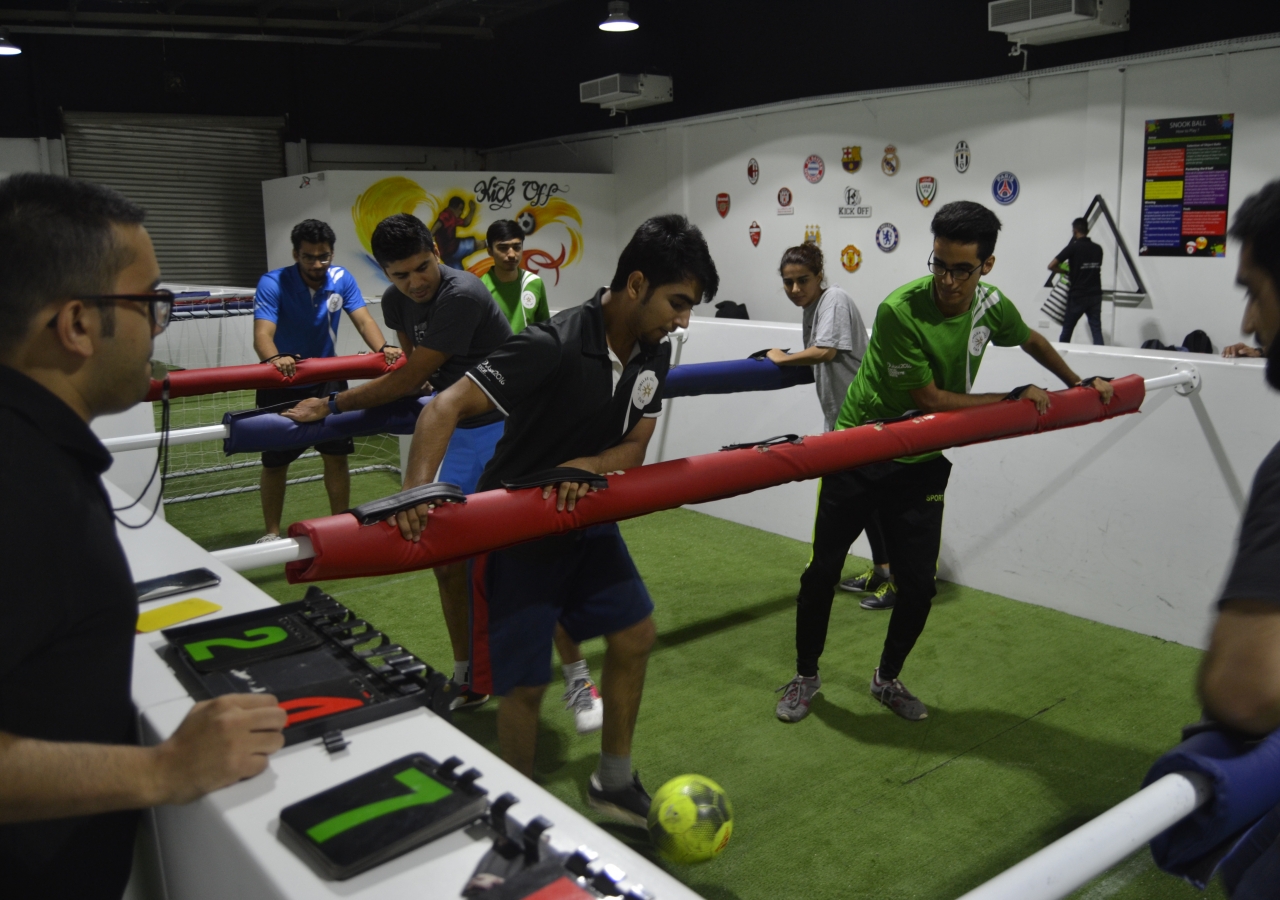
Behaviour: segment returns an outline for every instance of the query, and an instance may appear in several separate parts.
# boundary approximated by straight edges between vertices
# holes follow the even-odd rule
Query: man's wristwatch
[[[338,414],[340,411],[337,403],[338,391],[334,391],[330,393],[328,400],[328,407],[331,414]]]

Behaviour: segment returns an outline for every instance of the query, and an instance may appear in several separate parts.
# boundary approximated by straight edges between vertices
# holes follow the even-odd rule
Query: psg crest
[[[889,252],[895,249],[899,241],[899,232],[893,224],[889,223],[883,223],[876,229],[876,241],[877,245],[882,251]]]
[[[842,166],[845,171],[851,173],[856,173],[860,168],[862,163],[861,150],[861,146],[849,146],[842,149]]]
[[[756,221],[753,221],[749,227],[749,236],[753,246],[758,246],[760,239],[761,230],[760,227]]]
[[[1017,199],[1020,193],[1020,182],[1014,173],[1006,171],[998,174],[993,181],[992,192],[995,200],[1002,205],[1009,205]]]
[[[923,176],[918,179],[916,187],[916,191],[917,197],[922,206],[927,207],[930,205],[936,195],[937,183],[935,178],[930,176]]]
[[[730,207],[730,194],[723,192],[716,194],[715,201],[716,209],[721,218],[727,217]]]
[[[899,168],[899,159],[894,145],[886,146],[884,155],[881,162],[881,168],[884,174],[891,176],[895,175]]]
[[[970,151],[969,146],[966,141],[962,140],[957,143],[954,151],[955,167],[957,172],[963,174],[968,170],[970,162]]]
[[[841,262],[844,269],[850,273],[855,272],[860,268],[862,261],[862,256],[860,251],[855,245],[849,244],[842,250],[841,257]]]
[[[804,239],[803,243],[809,243],[820,246],[821,244],[821,237],[820,226],[816,225],[806,225]]]
[[[803,169],[804,176],[809,183],[815,184],[821,181],[825,173],[825,168],[823,160],[818,155],[811,155],[806,158]]]
[[[759,166],[755,158],[751,158],[748,163],[747,170],[747,175],[749,183],[753,185],[757,183],[759,176]]]

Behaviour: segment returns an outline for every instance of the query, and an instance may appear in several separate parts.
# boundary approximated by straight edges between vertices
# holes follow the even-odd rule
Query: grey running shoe
[[[449,707],[451,711],[457,711],[473,709],[483,705],[490,699],[490,695],[476,693],[471,690],[469,684],[458,685],[451,680],[449,684],[454,685],[457,694],[451,702]]]
[[[797,722],[808,716],[811,700],[821,687],[820,676],[804,677],[797,674],[789,683],[779,688],[775,692],[783,692],[782,698],[778,701],[775,712],[778,719],[787,722]]]
[[[862,608],[870,610],[888,610],[893,608],[896,602],[896,594],[892,582],[884,580],[874,591],[863,598],[859,604]]]
[[[589,779],[588,802],[592,808],[624,823],[647,827],[651,798],[643,787],[637,774],[633,773],[633,782],[622,790],[606,791],[599,780],[597,775],[594,771]]]
[[[851,577],[840,582],[838,586],[841,590],[852,592],[874,591],[882,584],[889,580],[878,574],[873,566],[861,575]]]
[[[601,730],[603,722],[603,702],[595,685],[589,677],[575,680],[566,690],[563,697],[566,709],[574,713],[576,730],[580,734],[586,734]]]
[[[900,680],[895,678],[890,682],[878,685],[874,676],[870,688],[872,695],[884,705],[889,707],[894,713],[910,721],[917,721],[927,718],[928,713],[924,704],[904,686]]]

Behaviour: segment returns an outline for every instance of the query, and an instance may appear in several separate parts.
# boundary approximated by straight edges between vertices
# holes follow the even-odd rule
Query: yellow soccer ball
[[[654,793],[648,819],[648,829],[653,843],[663,856],[675,863],[688,864],[708,861],[721,853],[728,844],[733,828],[732,806],[723,789],[715,782],[704,776],[689,774],[671,779]]]

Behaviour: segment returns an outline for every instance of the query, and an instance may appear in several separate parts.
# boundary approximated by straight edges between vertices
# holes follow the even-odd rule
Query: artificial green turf
[[[1191,686],[1199,651],[953,584],[941,582],[931,619],[902,676],[930,708],[927,721],[906,723],[872,701],[867,689],[889,616],[860,609],[852,595],[838,595],[822,667],[824,685],[807,720],[790,726],[773,718],[774,693],[794,672],[793,600],[808,545],[687,510],[673,510],[622,524],[623,532],[655,601],[658,631],[636,736],[634,761],[651,791],[670,776],[696,771],[720,781],[735,804],[735,835],[722,857],[700,867],[668,867],[708,900],[775,898],[955,898],[1135,792],[1152,760],[1178,740],[1178,727],[1199,717]],[[326,583],[324,589],[430,663],[448,671],[450,654],[432,574],[422,573]],[[552,695],[544,706],[536,775],[548,790],[586,814],[585,785],[599,749],[598,736],[577,736],[570,717]],[[167,519],[210,550],[249,542],[262,531],[256,494],[167,506]],[[1216,885],[1205,895],[1155,869],[1143,850],[1074,896],[1133,900],[1223,897]],[[289,489],[284,521],[328,514],[322,486],[310,483]],[[455,718],[460,728],[495,751],[495,703]],[[270,569],[246,574],[279,601],[298,599],[304,591]],[[353,503],[395,490],[394,476],[378,474],[353,478]],[[583,645],[593,671],[599,676],[604,642]],[[642,830],[605,826],[648,852]]]

